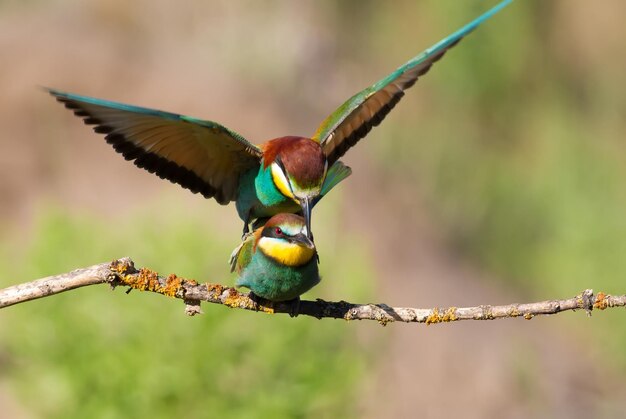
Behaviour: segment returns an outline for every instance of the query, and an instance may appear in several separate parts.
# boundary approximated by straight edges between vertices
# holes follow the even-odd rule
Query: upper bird
[[[479,17],[410,60],[384,78],[350,98],[325,119],[312,137],[288,136],[277,138],[256,146],[235,132],[217,123],[196,118],[48,89],[50,94],[90,125],[95,125],[94,130],[105,135],[107,141],[128,160],[133,160],[136,165],[208,198],[215,198],[220,205],[235,201],[238,214],[244,222],[244,233],[248,232],[249,224],[256,219],[270,217],[278,213],[296,213],[301,211],[305,219],[308,236],[312,238],[310,224],[312,208],[329,190],[351,174],[351,169],[337,160],[373,128],[379,124],[402,97],[407,89],[452,47],[481,24],[513,0],[505,0]]]

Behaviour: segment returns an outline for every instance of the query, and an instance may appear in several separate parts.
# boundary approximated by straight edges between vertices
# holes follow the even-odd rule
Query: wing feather
[[[342,156],[374,127],[378,125],[402,98],[405,90],[413,86],[420,77],[429,71],[433,64],[443,57],[446,52],[485,21],[511,2],[513,0],[504,0],[490,10],[412,59],[381,80],[350,98],[321,123],[313,137],[314,140],[321,142],[323,149],[331,165]]]
[[[105,135],[106,141],[127,160],[133,161],[135,165],[183,187],[195,193],[200,193],[207,198],[215,198],[221,205],[237,199],[238,182],[242,172],[259,165],[262,151],[238,134],[214,122],[201,120],[181,115],[66,93],[48,88],[49,93],[80,117],[89,125],[94,125],[94,131]]]

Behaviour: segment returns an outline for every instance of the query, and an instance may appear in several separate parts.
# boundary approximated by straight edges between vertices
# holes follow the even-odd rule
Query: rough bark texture
[[[311,301],[301,301],[296,308],[292,302],[274,303],[253,299],[231,287],[208,283],[203,284],[171,274],[165,277],[146,268],[137,269],[130,258],[125,258],[109,263],[104,263],[58,275],[48,277],[0,290],[0,308],[56,294],[80,287],[97,284],[108,283],[113,287],[124,286],[143,291],[149,291],[184,300],[187,315],[201,314],[200,301],[225,305],[229,307],[271,313],[296,313],[319,318],[331,318],[349,320],[375,320],[383,325],[392,322],[413,322],[429,324],[465,320],[490,320],[502,318],[521,317],[530,319],[538,315],[554,314],[569,310],[583,309],[590,315],[592,310],[626,306],[626,295],[613,296],[600,292],[595,295],[589,288],[573,298],[558,300],[552,300],[523,304],[513,304],[496,306],[486,305],[462,308],[455,307],[422,309],[418,308],[392,307],[382,304],[354,304],[343,301],[331,302],[321,300]]]

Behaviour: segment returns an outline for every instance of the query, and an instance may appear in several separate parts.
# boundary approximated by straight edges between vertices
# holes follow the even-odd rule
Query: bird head
[[[274,216],[267,221],[257,238],[256,247],[265,255],[281,264],[289,266],[300,266],[309,262],[316,254],[315,246],[313,242],[309,237],[307,227],[304,218],[298,215],[286,213],[282,213]]]
[[[311,227],[311,210],[315,199],[320,195],[328,169],[328,163],[325,155],[319,143],[308,138],[291,136],[275,139],[265,144],[263,152],[263,159],[265,167],[270,166],[273,183],[282,194],[296,202],[301,206],[307,229],[308,238],[312,240]]]

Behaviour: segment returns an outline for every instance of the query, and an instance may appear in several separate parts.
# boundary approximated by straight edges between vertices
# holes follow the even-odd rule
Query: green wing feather
[[[439,60],[447,51],[486,20],[514,0],[505,0],[500,3],[479,17],[410,60],[386,77],[350,98],[322,122],[312,139],[320,142],[330,164],[332,164],[369,132],[371,128],[378,125],[400,100],[404,96],[404,91],[414,85],[418,78],[427,72],[435,62]]]
[[[136,165],[208,198],[215,198],[221,205],[236,200],[239,180],[242,173],[260,164],[262,151],[238,134],[215,122],[201,120],[186,116],[67,93],[48,88],[49,93],[80,117],[89,125],[95,125],[94,130],[105,135],[106,141],[110,144],[128,160],[132,160]]]
[[[236,270],[238,272],[249,264],[252,258],[253,249],[254,243],[255,238],[254,233],[249,233],[242,238],[242,242],[234,249],[229,258],[230,272],[234,272]]]
[[[332,189],[338,184],[345,179],[350,176],[352,172],[351,168],[345,165],[340,161],[336,161],[328,170],[326,177],[322,186],[320,194],[313,203],[313,207]]]

